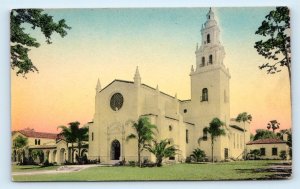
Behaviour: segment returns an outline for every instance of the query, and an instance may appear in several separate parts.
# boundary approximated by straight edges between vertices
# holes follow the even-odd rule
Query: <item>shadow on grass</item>
[[[290,179],[291,177],[292,171],[291,167],[267,167],[265,168],[245,169],[234,169],[236,170],[238,174],[246,174],[265,173],[265,177],[259,178],[255,180],[281,180]],[[252,180],[250,177],[249,180]],[[277,165],[281,165],[283,164],[279,164]],[[247,178],[246,180],[248,180]]]

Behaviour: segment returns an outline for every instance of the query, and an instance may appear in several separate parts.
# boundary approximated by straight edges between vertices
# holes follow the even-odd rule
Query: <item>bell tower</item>
[[[194,123],[202,128],[209,126],[209,122],[216,117],[223,121],[228,126],[230,118],[229,93],[229,86],[230,74],[223,62],[225,55],[225,51],[220,41],[220,30],[217,22],[215,19],[215,14],[211,8],[206,15],[206,22],[202,25],[201,32],[202,38],[200,48],[197,43],[195,54],[196,56],[196,68],[191,70],[190,76],[191,78],[191,93],[192,115]]]

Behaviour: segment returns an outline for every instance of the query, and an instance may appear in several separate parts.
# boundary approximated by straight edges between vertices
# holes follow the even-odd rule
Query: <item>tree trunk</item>
[[[81,146],[81,141],[79,141],[77,147],[78,145],[78,157],[79,159],[77,160],[82,160],[81,159],[81,152],[80,154]],[[80,162],[78,162],[80,161],[76,162],[80,164]]]
[[[161,167],[162,165],[162,158],[161,157],[157,157],[156,167],[157,165],[157,167]]]
[[[212,163],[214,163],[214,140],[215,139],[211,138],[212,142],[211,140],[212,153]]]
[[[141,159],[140,154],[141,156],[140,152],[141,154],[140,145],[140,144],[138,141],[138,163],[140,168],[141,166]]]
[[[292,108],[292,90],[291,86],[292,88],[291,77],[291,63],[287,60],[289,60],[288,54],[285,50],[285,56],[287,61],[288,61],[287,65],[286,65],[288,69],[289,79],[290,93],[290,102]]]
[[[244,148],[243,152],[244,156],[244,160],[246,160],[246,144],[245,140],[246,142],[245,137],[245,122],[243,122],[244,124]]]
[[[71,163],[75,162],[73,160],[73,155],[74,147],[72,142],[71,151]]]

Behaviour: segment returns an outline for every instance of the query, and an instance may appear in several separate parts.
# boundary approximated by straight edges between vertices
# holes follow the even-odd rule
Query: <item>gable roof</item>
[[[36,138],[43,138],[52,139],[56,139],[58,138],[58,134],[52,133],[41,132],[37,132],[33,130],[19,130],[18,132],[27,137]]]
[[[286,143],[288,142],[275,138],[270,138],[266,139],[260,139],[253,141],[248,142],[247,145],[262,144],[277,144]]]
[[[125,83],[134,84],[134,83],[133,81],[129,81],[117,79],[114,80],[102,89],[98,92],[100,92],[107,88],[108,87],[115,82],[121,82]],[[142,83],[141,85],[150,89],[155,90],[156,90],[156,89],[146,84]],[[160,93],[169,97],[175,99],[175,97],[168,94],[164,92],[160,91],[159,91]],[[184,101],[179,99],[178,100],[178,101],[182,102]],[[185,101],[191,101],[189,100],[184,100]]]

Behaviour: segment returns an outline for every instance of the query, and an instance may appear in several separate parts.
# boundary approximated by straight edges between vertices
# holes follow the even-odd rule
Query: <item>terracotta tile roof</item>
[[[56,139],[58,138],[58,134],[53,133],[37,132],[33,130],[19,130],[21,131],[17,131],[19,132],[25,136],[27,137],[38,138]]]
[[[267,139],[261,139],[253,141],[248,142],[247,145],[260,144],[274,144],[285,143],[287,142],[279,139],[273,138],[269,138]]]

